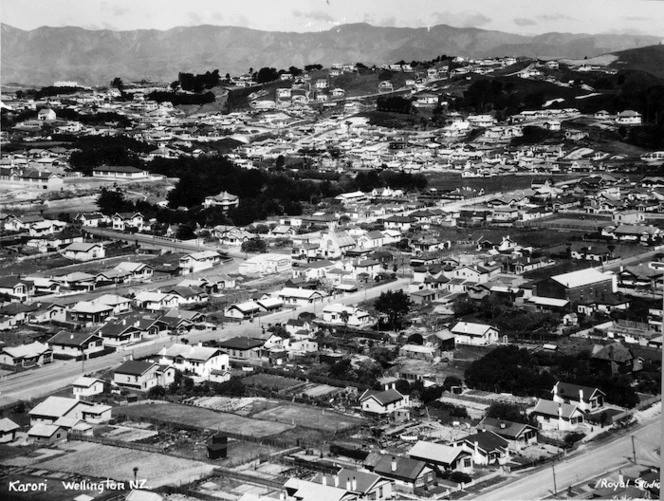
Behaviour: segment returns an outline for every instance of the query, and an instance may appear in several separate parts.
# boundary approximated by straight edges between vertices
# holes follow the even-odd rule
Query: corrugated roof
[[[449,465],[455,461],[460,454],[464,453],[463,449],[427,441],[418,441],[409,451],[408,453],[411,458],[418,459],[430,462]]]

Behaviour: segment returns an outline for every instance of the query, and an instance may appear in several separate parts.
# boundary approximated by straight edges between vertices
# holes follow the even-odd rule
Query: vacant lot
[[[151,488],[182,483],[188,483],[202,476],[211,472],[214,466],[202,462],[194,461],[152,453],[103,445],[94,443],[71,441],[60,447],[65,454],[39,463],[39,468],[46,470],[53,470],[77,474],[104,479],[108,478],[120,481],[128,481],[133,480],[133,468],[138,467],[137,478],[147,480],[146,487]],[[13,464],[11,459],[4,464]]]
[[[263,419],[270,419],[284,423],[288,423],[304,427],[323,431],[332,432],[364,424],[365,420],[361,418],[349,416],[326,409],[291,405],[283,405],[278,407],[257,413],[255,417]]]
[[[247,377],[242,380],[245,385],[258,387],[275,391],[280,391],[298,385],[303,384],[303,381],[298,380],[277,375],[267,374],[256,374]]]
[[[134,420],[147,420],[154,419],[160,421],[187,426],[210,429],[256,437],[265,437],[281,433],[291,428],[290,426],[277,424],[271,421],[247,418],[227,413],[215,412],[211,410],[197,407],[174,404],[142,404],[124,407],[117,407],[113,409],[113,416],[123,414]]]

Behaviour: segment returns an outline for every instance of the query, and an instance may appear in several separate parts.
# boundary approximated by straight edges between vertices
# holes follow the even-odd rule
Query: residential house
[[[584,423],[584,413],[577,405],[564,403],[560,403],[549,400],[539,399],[535,407],[530,410],[530,414],[536,418],[540,430],[549,430],[572,431],[577,429]]]
[[[472,455],[461,448],[438,443],[420,440],[408,451],[408,455],[413,459],[422,461],[429,465],[434,467],[440,471],[460,471],[466,473],[472,472],[473,468],[473,462]]]
[[[498,342],[500,333],[498,329],[490,325],[467,322],[459,322],[450,329],[450,331],[455,337],[455,343],[480,346],[485,345],[494,344]]]
[[[103,245],[94,243],[73,243],[61,251],[63,256],[70,259],[83,262],[97,259],[105,258],[105,249]]]
[[[46,344],[35,341],[31,343],[15,346],[5,346],[0,348],[0,364],[16,367],[24,367],[22,368],[45,365],[52,362],[52,349]]]
[[[370,315],[368,311],[351,306],[344,305],[339,303],[334,303],[323,308],[323,322],[330,324],[341,325],[357,328],[364,328],[375,323],[375,321]]]
[[[91,404],[72,398],[54,396],[50,396],[27,412],[29,413],[31,427],[37,424],[53,424],[61,418],[73,418],[78,420],[83,419],[82,414],[83,409],[90,407]]]
[[[94,298],[90,303],[111,307],[113,311],[113,315],[123,314],[131,311],[132,300],[128,298],[114,294],[102,294],[104,295]]]
[[[537,428],[525,423],[520,423],[497,418],[485,417],[477,424],[476,428],[478,432],[492,432],[506,440],[511,451],[518,451],[530,445],[537,443],[538,433]]]
[[[277,297],[286,304],[294,304],[300,306],[322,302],[324,298],[328,296],[328,294],[322,291],[305,289],[298,289],[285,287],[281,291],[277,293]]]
[[[120,365],[114,372],[114,376],[113,383],[117,386],[142,391],[146,391],[155,386],[168,387],[175,379],[175,368],[165,365],[148,362],[129,360]]]
[[[595,368],[601,371],[612,375],[621,374],[626,374],[642,369],[641,360],[635,357],[630,348],[619,342],[615,342],[605,345],[594,345],[591,355],[591,362]]]
[[[241,275],[264,275],[282,273],[292,269],[292,257],[289,255],[273,253],[264,253],[247,259],[240,264],[238,271]]]
[[[584,413],[595,412],[604,406],[606,394],[597,388],[558,381],[554,386],[552,391],[553,395],[553,401],[558,403],[573,404]]]
[[[14,423],[11,419],[5,417],[0,419],[0,443],[4,443],[13,442],[16,438],[16,432],[21,428],[18,424]]]
[[[150,282],[154,272],[154,267],[144,263],[127,261],[128,262],[123,262],[115,266],[114,270],[129,274],[126,280],[127,282],[140,283]]]
[[[87,397],[103,393],[104,389],[104,382],[102,379],[85,376],[81,376],[73,382],[73,395],[77,400],[83,397]]]
[[[152,311],[167,310],[178,307],[179,302],[179,296],[175,294],[157,292],[143,291],[135,295],[134,301],[137,307]]]
[[[397,410],[410,407],[409,395],[403,395],[394,388],[390,388],[383,391],[367,390],[359,397],[360,407],[363,412],[376,415],[386,415],[391,414]]]
[[[90,301],[80,301],[71,308],[68,313],[72,321],[82,323],[100,323],[104,321],[114,313],[114,307],[101,303],[94,303]]]
[[[149,176],[149,172],[132,166],[113,166],[101,165],[93,168],[92,177],[97,178],[126,180],[147,179]]]
[[[384,501],[393,498],[392,481],[374,473],[347,468],[343,468],[333,475],[324,473],[319,473],[311,480],[316,483],[343,489],[356,495],[359,499],[364,500]],[[321,499],[316,495],[317,500]]]
[[[214,371],[219,371],[228,372],[230,368],[229,355],[217,348],[205,347],[200,343],[196,345],[189,345],[176,343],[170,346],[162,348],[159,353],[159,361],[161,364],[171,366],[187,374],[192,374],[199,378],[208,379]],[[228,379],[230,379],[230,373],[228,373]]]
[[[265,340],[241,337],[235,337],[218,343],[219,347],[227,352],[231,361],[237,361],[241,362],[250,361],[258,361],[261,357]]]
[[[217,251],[202,251],[189,254],[182,257],[179,261],[179,267],[183,275],[193,273],[207,269],[209,269],[218,264],[221,263],[222,257]]]
[[[144,216],[140,213],[124,212],[126,213],[115,213],[111,218],[113,230],[122,231],[130,230],[141,231],[144,225]]]
[[[138,342],[141,340],[143,332],[141,328],[124,318],[120,318],[110,320],[93,333],[104,339],[104,345],[111,346],[118,346]]]
[[[485,432],[478,432],[458,440],[453,443],[454,447],[458,447],[471,454],[474,464],[481,465],[505,465],[510,459],[507,440],[490,431]]]
[[[53,352],[53,358],[75,358],[83,356],[87,358],[94,354],[104,350],[103,339],[96,335],[79,331],[74,333],[65,330],[61,330],[47,341]]]
[[[223,211],[227,211],[233,208],[238,207],[240,198],[225,191],[223,191],[217,195],[205,197],[204,201],[202,204],[206,209],[210,207],[221,207]]]
[[[374,459],[371,454],[364,463],[365,467],[376,474],[394,481],[394,488],[396,492],[403,492],[412,494],[417,492],[421,493],[425,493],[434,485],[435,477],[434,471],[423,461],[401,456],[379,455]],[[375,464],[368,464],[369,461]]]
[[[356,501],[358,496],[342,487],[337,487],[327,484],[327,478],[323,477],[319,483],[294,477],[291,478],[283,484],[283,495],[284,501],[319,501],[323,499],[326,501]]]
[[[34,295],[34,283],[28,279],[23,279],[19,276],[6,276],[0,278],[0,294],[5,294],[20,301],[24,301]]]
[[[224,312],[224,316],[232,318],[243,319],[247,319],[252,318],[261,312],[260,306],[254,301],[245,301],[245,302],[234,304],[228,307]]]

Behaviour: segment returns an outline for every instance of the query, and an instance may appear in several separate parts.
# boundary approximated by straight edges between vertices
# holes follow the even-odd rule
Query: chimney
[[[351,480],[349,476],[346,480],[346,490],[349,491],[351,490]]]
[[[327,478],[325,474],[323,474],[322,477],[322,485],[327,486]]]
[[[391,471],[395,472],[397,468],[397,464],[396,457],[393,456],[391,462]]]
[[[479,445],[477,440],[475,441],[474,442],[474,451],[477,452],[478,452],[479,448]]]
[[[281,492],[280,490],[279,496],[279,500],[281,501],[285,501],[285,494],[283,490]]]
[[[500,428],[503,429],[507,428],[506,427],[506,424],[503,422],[500,423]]]
[[[339,487],[339,475],[337,474],[335,475],[334,476],[334,485],[335,487]]]
[[[199,341],[198,343],[198,347],[202,347],[203,345],[202,341]]]
[[[357,491],[357,481],[355,476],[353,476],[352,479],[352,484],[351,482],[352,489],[353,491]]]
[[[579,401],[582,402],[583,402],[584,394],[583,389],[579,389]]]
[[[563,414],[562,405],[563,404],[559,403],[558,410],[558,415],[559,419],[562,419]]]

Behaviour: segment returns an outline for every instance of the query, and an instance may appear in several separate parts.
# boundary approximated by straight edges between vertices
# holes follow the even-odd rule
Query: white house
[[[475,346],[494,344],[498,342],[499,338],[499,329],[489,325],[466,322],[458,322],[450,331],[455,335],[455,344],[477,345]]]
[[[290,255],[273,253],[264,253],[250,258],[240,264],[238,271],[241,275],[262,275],[275,274],[291,270],[292,266],[292,258]]]
[[[62,252],[63,256],[76,261],[88,261],[96,259],[100,259],[105,257],[105,249],[103,245],[94,243],[74,243],[66,247]]]
[[[642,122],[642,118],[641,114],[635,111],[631,110],[626,110],[619,113],[616,118],[616,123],[620,125],[640,125]]]
[[[359,397],[361,411],[372,414],[383,415],[390,414],[399,409],[406,408],[410,405],[408,395],[403,395],[395,389],[391,388],[383,391],[367,390]]]
[[[345,325],[350,327],[363,328],[376,322],[374,320],[370,315],[368,311],[351,306],[348,306],[338,303],[327,305],[323,310],[323,321],[330,324]]]
[[[535,407],[530,412],[536,419],[541,430],[555,430],[568,431],[577,429],[584,422],[584,412],[575,405],[564,403],[558,403],[551,400],[539,399]]]
[[[209,347],[205,347],[200,343],[196,345],[188,345],[177,343],[168,347],[164,347],[159,353],[160,358],[159,363],[166,365],[171,366],[185,373],[191,373],[200,378],[209,379],[213,371],[228,371],[230,367],[228,354],[217,348]]]
[[[328,296],[326,292],[315,290],[305,289],[301,289],[285,287],[276,296],[286,304],[294,304],[301,306],[322,302],[324,298]]]
[[[221,255],[215,251],[208,250],[206,251],[196,252],[183,256],[179,261],[179,265],[183,275],[192,273],[211,268],[221,262]]]
[[[82,376],[73,381],[73,393],[75,398],[79,399],[82,397],[86,397],[103,393],[104,389],[104,380],[86,376]]]

